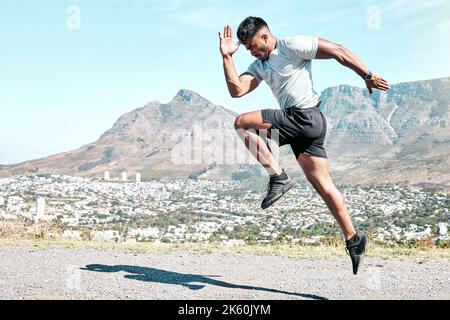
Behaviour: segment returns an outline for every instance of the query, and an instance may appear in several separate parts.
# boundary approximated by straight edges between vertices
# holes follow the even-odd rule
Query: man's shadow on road
[[[109,273],[124,271],[123,272],[129,273],[123,276],[128,279],[150,282],[154,282],[179,285],[194,290],[198,290],[204,288],[206,284],[228,288],[263,291],[291,295],[318,300],[328,300],[327,298],[315,295],[302,293],[289,292],[275,289],[251,286],[233,284],[218,280],[212,279],[221,276],[207,275],[186,274],[158,269],[145,267],[122,265],[113,266],[98,264],[91,264],[79,269],[84,270]],[[194,283],[202,283],[205,285],[192,284]]]

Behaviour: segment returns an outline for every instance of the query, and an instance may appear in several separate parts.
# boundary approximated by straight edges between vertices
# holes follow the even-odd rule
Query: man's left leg
[[[299,164],[303,170],[306,177],[322,198],[333,215],[339,224],[344,234],[345,240],[348,240],[356,234],[342,195],[335,186],[328,172],[328,159],[310,156],[301,153],[298,159]]]
[[[301,153],[298,158],[298,162],[304,172],[306,177],[322,198],[342,229],[346,242],[346,246],[349,254],[352,260],[353,272],[356,275],[358,270],[361,259],[365,251],[367,240],[367,236],[357,234],[354,228],[343,197],[334,184],[328,172],[328,160],[325,158],[311,156]]]

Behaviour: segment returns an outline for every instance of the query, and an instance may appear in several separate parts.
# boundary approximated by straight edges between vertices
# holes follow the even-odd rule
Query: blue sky
[[[300,34],[319,36],[344,45],[359,56],[374,71],[381,74],[392,83],[450,76],[450,2],[446,0],[417,1],[413,0],[375,1],[321,0],[317,1],[273,0],[246,1],[188,0],[163,1],[153,0],[35,0],[0,1],[0,164],[14,163],[74,149],[94,141],[123,114],[154,100],[166,103],[182,88],[194,90],[211,101],[238,112],[278,106],[267,85],[260,85],[256,91],[241,99],[233,99],[229,97],[224,80],[217,33],[226,24],[232,25],[234,33],[240,21],[248,15],[261,16],[267,21],[276,37]],[[316,91],[320,92],[327,87],[340,84],[363,86],[361,80],[350,70],[333,61],[314,61],[313,76]],[[253,59],[242,46],[234,56],[238,72],[244,72]]]

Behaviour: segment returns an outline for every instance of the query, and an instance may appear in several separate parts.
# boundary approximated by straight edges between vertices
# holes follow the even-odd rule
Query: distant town
[[[0,220],[20,222],[29,225],[51,221],[60,227],[62,237],[83,240],[102,240],[116,242],[168,242],[172,243],[191,242],[220,242],[227,245],[247,243],[271,243],[275,241],[289,241],[315,244],[340,234],[339,227],[319,196],[308,184],[300,182],[269,210],[260,210],[260,202],[264,195],[265,187],[263,178],[257,184],[253,181],[171,180],[155,180],[142,182],[140,174],[136,174],[129,178],[126,172],[113,182],[108,171],[102,180],[61,175],[47,175],[19,176],[0,180]],[[442,193],[404,185],[387,185],[339,186],[346,199],[350,214],[357,228],[370,233],[374,239],[384,242],[416,241],[427,238],[435,242],[449,239],[448,231],[450,195]]]

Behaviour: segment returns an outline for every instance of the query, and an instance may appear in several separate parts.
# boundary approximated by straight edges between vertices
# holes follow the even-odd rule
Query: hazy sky
[[[392,83],[450,76],[450,1],[444,0],[417,1],[411,0],[378,1],[330,0],[313,1],[281,0],[237,1],[195,0],[75,0],[71,1],[53,0],[5,0],[0,2],[0,164],[12,163],[70,150],[94,141],[123,114],[154,100],[166,103],[182,88],[193,90],[215,103],[239,112],[278,106],[267,86],[262,84],[256,91],[241,99],[230,99],[224,80],[217,33],[226,24],[231,24],[235,32],[239,22],[249,15],[261,16],[267,21],[276,37],[281,37],[299,34],[319,36],[344,45],[355,53],[374,71],[381,74]],[[333,61],[313,61],[313,75],[316,92],[337,84],[364,85],[357,75]],[[244,72],[253,59],[242,46],[234,57],[239,73]]]

